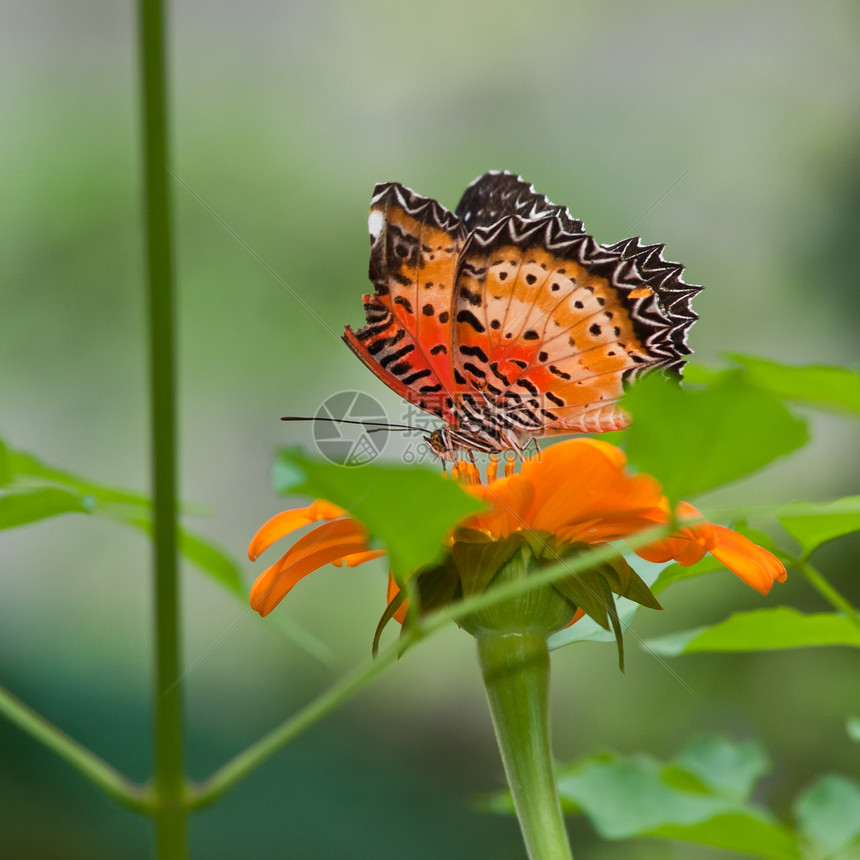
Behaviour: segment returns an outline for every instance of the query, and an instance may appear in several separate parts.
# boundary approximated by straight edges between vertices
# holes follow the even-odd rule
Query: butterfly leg
[[[519,439],[511,433],[503,432],[499,434],[501,441],[505,443],[506,447],[515,452],[520,461],[524,462],[523,447]]]

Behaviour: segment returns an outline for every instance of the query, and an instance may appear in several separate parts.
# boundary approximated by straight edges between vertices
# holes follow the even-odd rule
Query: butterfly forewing
[[[349,346],[382,381],[410,402],[450,422],[453,381],[450,355],[451,299],[459,253],[465,237],[465,230],[455,216],[435,201],[418,196],[400,184],[389,183],[376,187],[369,218],[371,241],[370,277],[376,290],[373,296],[364,296],[367,324],[356,333],[347,326],[344,338]]]
[[[635,304],[655,298],[630,263],[584,234],[570,234],[555,215],[530,222],[513,215],[491,228],[480,228],[472,233],[463,250],[456,289],[455,365],[471,388],[479,390],[498,412],[498,422],[526,430],[534,437],[564,432],[607,431],[626,426],[626,415],[617,405],[626,378],[638,368],[653,366],[660,358],[649,353],[636,331],[630,314]]]
[[[608,250],[616,252],[625,260],[630,260],[634,262],[646,285],[652,289],[669,319],[669,325],[661,328],[661,351],[670,353],[674,361],[670,360],[666,365],[674,367],[680,372],[684,359],[691,351],[686,342],[687,333],[692,324],[698,317],[690,307],[691,300],[702,290],[701,286],[686,284],[681,279],[684,267],[680,264],[662,259],[663,244],[658,244],[647,246],[641,245],[639,237],[634,237],[609,246]],[[646,303],[635,311],[647,317]],[[665,343],[666,338],[671,344],[667,347]]]

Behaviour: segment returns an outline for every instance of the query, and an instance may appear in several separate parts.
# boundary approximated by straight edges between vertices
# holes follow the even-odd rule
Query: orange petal
[[[490,507],[489,511],[479,513],[466,519],[461,525],[482,531],[496,538],[503,538],[515,531],[528,528],[530,524],[527,518],[534,499],[534,488],[530,481],[521,475],[516,475],[493,482],[488,486],[477,484],[467,487],[465,491],[478,498]]]
[[[392,574],[389,571],[386,600],[388,605],[396,598],[400,590]],[[405,600],[398,608],[393,615],[394,619],[402,625],[406,617],[408,606],[408,600]]]
[[[251,606],[263,616],[267,615],[289,592],[297,582],[313,571],[329,563],[367,550],[367,532],[353,519],[341,519],[318,527],[298,540],[283,557],[260,575],[251,589],[250,600]]]
[[[638,556],[650,562],[659,563],[675,560],[683,566],[689,566],[696,563],[705,555],[707,551],[704,545],[698,541],[679,535],[664,538],[644,547],[640,547],[634,550]]]
[[[675,511],[678,522],[682,525],[686,525],[687,521],[696,521],[707,522],[699,511],[694,506],[687,502],[682,501],[677,504]],[[699,522],[694,522],[693,528],[700,524]]]
[[[370,550],[353,554],[333,562],[336,566],[355,567],[372,560],[383,557],[387,554],[387,550]]]
[[[320,520],[331,520],[343,516],[345,512],[342,508],[324,500],[317,500],[305,508],[290,509],[277,514],[266,522],[253,537],[248,549],[248,556],[251,561],[255,561],[262,552],[282,537],[298,528]]]
[[[649,528],[656,524],[654,519],[646,514],[631,513],[626,515],[608,516],[563,527],[555,533],[564,541],[584,541],[590,543],[602,543],[622,539]]]
[[[786,571],[784,566],[773,554],[732,530],[719,526],[714,526],[716,534],[716,545],[710,551],[712,555],[750,586],[763,594],[768,594],[774,581],[783,582],[786,578]]]
[[[534,485],[534,503],[528,517],[529,524],[534,528],[551,532],[607,517],[634,515],[657,507],[663,495],[656,480],[647,475],[629,476],[623,471],[626,459],[622,451],[607,443],[589,439],[574,439],[550,447],[543,452],[541,461],[525,462],[521,474]]]
[[[680,532],[681,536],[686,537],[699,543],[709,550],[716,544],[716,537],[715,526],[703,518],[701,513],[689,503],[681,501],[676,508],[676,517],[682,525],[686,522],[692,522],[692,524],[683,528]]]
[[[615,467],[622,468],[626,466],[627,460],[625,453],[618,447],[609,443],[595,439],[585,438],[576,441],[592,447],[601,452],[602,456],[606,457]]]
[[[648,561],[659,563],[675,560],[683,566],[689,566],[699,561],[716,543],[715,526],[702,518],[701,513],[689,503],[680,502],[676,509],[676,516],[681,523],[691,521],[695,523],[648,545],[635,550],[636,554]],[[669,517],[669,508],[664,498],[660,507],[644,515],[655,524],[666,523]]]
[[[565,627],[570,627],[585,615],[584,609],[578,608],[575,613],[572,619]]]

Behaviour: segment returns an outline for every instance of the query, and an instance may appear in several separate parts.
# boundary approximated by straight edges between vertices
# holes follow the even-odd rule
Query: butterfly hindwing
[[[481,227],[489,227],[509,216],[516,215],[525,220],[535,220],[549,216],[556,216],[569,233],[583,233],[583,225],[581,221],[572,217],[566,207],[553,204],[547,197],[536,192],[534,188],[520,177],[508,172],[490,171],[472,182],[465,191],[454,213],[460,218],[467,230],[473,231]]]

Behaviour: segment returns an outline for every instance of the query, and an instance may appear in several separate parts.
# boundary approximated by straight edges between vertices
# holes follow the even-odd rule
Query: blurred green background
[[[860,221],[860,8],[850,0],[803,2],[467,2],[178,0],[171,9],[172,133],[178,281],[182,498],[210,508],[194,525],[240,558],[258,524],[285,505],[270,490],[269,469],[275,447],[288,441],[310,444],[310,431],[279,423],[281,414],[311,414],[324,397],[346,389],[367,390],[397,418],[401,406],[334,335],[362,319],[360,295],[367,287],[366,210],[374,183],[396,179],[454,208],[468,181],[489,168],[515,170],[579,217],[603,243],[638,234],[687,264],[687,281],[705,284],[691,341],[698,358],[714,362],[722,350],[748,351],[790,362],[856,362],[860,303],[856,262]],[[0,33],[0,431],[12,444],[99,481],[143,488],[149,483],[135,21],[132,3],[4,0]],[[453,629],[410,654],[380,682],[284,750],[222,802],[191,820],[196,857],[395,858],[521,858],[516,823],[470,812],[470,800],[501,785],[502,776],[469,636]],[[141,536],[91,518],[67,517],[1,535],[0,683],[136,779],[149,773],[150,547]],[[626,676],[619,674],[613,646],[582,645],[554,655],[555,752],[564,760],[603,747],[670,755],[699,727],[764,739],[777,763],[767,796],[781,810],[819,772],[857,772],[860,755],[844,736],[844,715],[857,708],[856,657],[841,649],[744,656],[686,657],[667,666],[631,645]],[[327,668],[299,650],[194,569],[183,577],[190,775],[201,778],[366,656],[385,595],[382,563],[353,570],[325,569],[301,585],[278,612],[314,631],[334,654]],[[0,719],[0,853],[13,858],[143,858],[152,848],[148,822],[115,807],[41,747]],[[856,433],[847,421],[815,417],[813,447],[721,496],[728,500],[782,501],[857,493]],[[665,613],[639,616],[635,633],[646,637],[716,620],[733,610],[784,602],[812,611],[824,607],[795,576],[765,601],[725,573],[671,591]],[[574,843],[587,858],[723,858],[722,852],[652,845],[606,845],[575,820]],[[821,567],[857,599],[856,541],[822,550]],[[249,583],[263,567],[243,563]]]

